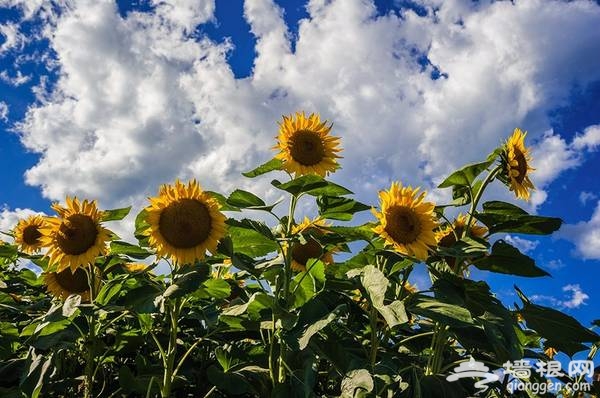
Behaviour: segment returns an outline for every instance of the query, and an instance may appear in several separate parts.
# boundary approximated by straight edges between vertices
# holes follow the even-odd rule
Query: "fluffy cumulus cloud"
[[[532,295],[531,299],[536,302],[546,304],[563,309],[566,308],[571,309],[575,309],[587,304],[585,301],[589,299],[589,295],[582,290],[579,284],[569,284],[562,287],[564,294],[562,298],[546,295]]]
[[[573,224],[564,225],[556,235],[559,238],[571,241],[575,246],[576,254],[585,259],[600,259],[600,201],[599,201],[589,221],[583,221]]]
[[[45,32],[58,63],[58,80],[27,113],[19,128],[24,146],[40,155],[40,161],[25,174],[27,183],[40,187],[47,198],[62,199],[67,193],[100,199],[102,205],[139,204],[161,184],[179,178],[197,177],[208,188],[225,192],[238,185],[257,191],[267,191],[267,185],[251,185],[238,174],[271,157],[279,116],[301,109],[316,111],[335,123],[334,133],[343,137],[343,169],[333,177],[353,189],[366,200],[375,201],[375,192],[397,178],[408,184],[436,185],[451,168],[479,159],[496,146],[518,125],[529,130],[529,137],[539,143],[537,181],[543,188],[563,169],[577,166],[581,153],[597,147],[597,132],[585,132],[568,145],[557,133],[549,132],[548,111],[564,103],[574,84],[582,87],[600,79],[600,58],[588,55],[600,52],[600,6],[590,1],[550,2],[539,0],[483,3],[423,0],[428,15],[420,16],[409,9],[378,16],[372,0],[310,0],[306,6],[310,17],[300,21],[297,35],[291,35],[280,8],[271,0],[244,0],[244,16],[257,40],[253,71],[248,78],[236,79],[226,57],[234,48],[229,40],[216,42],[196,32],[195,26],[214,22],[215,1],[153,1],[153,10],[120,15],[112,1],[77,1],[46,22]],[[24,8],[24,16],[31,19],[48,8],[41,1]],[[544,201],[543,189],[537,202]],[[558,153],[566,148],[573,152]]]

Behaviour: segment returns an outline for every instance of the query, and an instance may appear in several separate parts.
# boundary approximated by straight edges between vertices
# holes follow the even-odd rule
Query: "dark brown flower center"
[[[290,140],[290,149],[292,158],[299,163],[306,166],[312,166],[317,164],[322,161],[325,156],[325,149],[321,138],[317,133],[307,130],[302,130],[295,133]]]
[[[417,240],[421,232],[421,223],[416,213],[410,208],[402,206],[397,206],[389,209],[386,216],[387,223],[385,230],[392,239],[398,243],[403,244],[411,243]]]
[[[515,150],[515,159],[517,163],[516,170],[518,171],[518,175],[514,179],[520,184],[522,183],[525,178],[527,174],[528,168],[527,161],[524,155],[521,151],[517,150]]]
[[[322,256],[323,252],[321,245],[312,237],[308,237],[306,244],[296,243],[292,248],[292,258],[298,263],[305,266],[309,259],[314,258],[319,258]]]
[[[77,269],[73,274],[70,269],[66,269],[62,271],[55,274],[55,279],[57,283],[62,289],[66,291],[70,294],[80,294],[85,292],[89,290],[89,286],[86,271],[81,268],[77,268]]]
[[[68,255],[79,255],[84,253],[95,245],[96,240],[98,233],[97,223],[89,216],[82,214],[75,214],[70,216],[60,225],[57,240],[58,245],[63,252]]]
[[[159,230],[164,239],[171,245],[176,248],[188,249],[196,246],[207,240],[210,235],[212,222],[209,210],[206,205],[199,201],[194,199],[180,199],[166,207],[161,213],[159,221]]]
[[[25,227],[23,231],[23,241],[25,244],[34,246],[39,244],[39,238],[41,237],[41,233],[38,228],[40,227],[37,225],[30,225],[26,227]]]
[[[444,247],[452,247],[457,241],[456,237],[462,237],[464,227],[460,226],[455,226],[454,231],[450,229],[451,230],[448,230],[447,234],[442,237],[438,243],[439,246]]]

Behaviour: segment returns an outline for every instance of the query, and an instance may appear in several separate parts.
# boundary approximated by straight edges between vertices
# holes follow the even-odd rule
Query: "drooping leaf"
[[[456,185],[461,186],[468,186],[484,171],[494,162],[494,159],[490,160],[487,160],[483,162],[471,164],[467,165],[456,171],[446,178],[442,183],[438,185],[438,188],[444,188],[454,186]]]
[[[301,193],[308,194],[312,196],[318,196],[322,195],[331,196],[341,196],[351,194],[353,193],[351,191],[337,184],[327,181],[321,177],[314,175],[305,175],[284,183],[282,183],[277,180],[271,181],[272,185],[279,189],[286,191],[296,196]]]
[[[499,240],[493,244],[491,254],[473,261],[474,266],[482,270],[486,270],[494,272],[529,277],[535,277],[550,276],[547,272],[536,266],[533,259],[521,253],[518,249],[502,240]]]
[[[460,327],[472,325],[473,321],[471,313],[465,308],[458,305],[447,303],[437,298],[433,298],[422,294],[413,294],[407,299],[406,306],[407,310],[412,313],[430,318],[435,321],[441,322],[453,326]]]
[[[121,220],[126,217],[129,213],[131,209],[131,206],[128,207],[108,210],[104,210],[102,213],[101,221],[114,221]]]
[[[351,220],[354,214],[362,211],[369,210],[371,207],[349,198],[330,196],[319,196],[317,199],[317,204],[319,208],[319,213],[322,218],[346,221]]]
[[[600,336],[582,325],[574,318],[557,310],[531,303],[527,301],[523,301],[524,307],[519,313],[524,317],[528,327],[532,328],[543,337],[552,342],[553,347],[570,355],[576,354],[572,350],[572,343],[578,343],[595,342],[600,341]]]
[[[112,254],[123,254],[136,259],[145,259],[153,254],[144,249],[139,246],[135,245],[122,241],[112,241],[110,244],[110,250]]]
[[[228,204],[238,208],[252,209],[257,210],[264,210],[269,211],[273,209],[276,204],[267,206],[265,202],[262,199],[250,192],[238,189],[234,190],[227,200]]]
[[[483,204],[483,211],[474,214],[474,216],[488,227],[490,234],[502,232],[511,233],[519,233],[541,235],[551,234],[560,228],[562,221],[560,218],[531,215],[519,207],[509,203],[498,201],[491,201]]]
[[[266,173],[277,170],[282,170],[283,162],[279,159],[273,158],[265,163],[250,171],[242,173],[245,177],[253,178]]]
[[[347,276],[350,278],[357,276],[361,277],[361,283],[367,292],[372,304],[385,319],[390,328],[400,324],[408,322],[408,317],[405,310],[404,305],[401,301],[396,300],[387,305],[384,303],[386,290],[387,291],[389,281],[381,271],[372,265],[368,265],[360,269],[354,269],[347,272]]]

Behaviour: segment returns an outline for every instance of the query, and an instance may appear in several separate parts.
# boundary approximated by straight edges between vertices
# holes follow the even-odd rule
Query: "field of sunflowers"
[[[557,353],[583,355],[592,361],[600,345],[600,337],[594,330],[600,323],[585,325],[558,310],[535,304],[515,286],[520,301],[507,308],[485,282],[470,279],[472,269],[527,277],[548,275],[529,257],[497,235],[509,233],[547,235],[561,228],[560,218],[533,215],[511,203],[481,198],[491,184],[503,184],[520,200],[528,200],[532,190],[530,156],[523,131],[517,129],[481,162],[464,166],[447,177],[438,187],[452,191],[452,203],[428,202],[426,193],[397,181],[379,193],[379,203],[359,203],[348,189],[326,179],[340,167],[341,139],[331,134],[332,125],[315,114],[295,113],[280,120],[274,158],[243,175],[249,178],[266,178],[269,173],[278,172],[271,184],[287,198],[281,203],[268,203],[252,192],[235,190],[227,196],[204,190],[196,180],[162,186],[135,218],[135,243],[121,240],[110,228],[130,212],[130,208],[101,210],[94,200],[69,197],[53,206],[54,216],[34,216],[19,221],[0,248],[0,397],[232,397],[469,397],[600,396],[599,378],[558,376],[563,383],[586,383],[589,388],[585,394],[565,388],[541,394],[528,390],[508,392],[512,375],[505,373],[481,389],[470,379],[446,380],[451,368],[473,359],[497,370],[506,363],[527,359],[551,360]],[[425,263],[432,285],[423,291],[408,282],[416,265]],[[318,216],[312,219],[297,217],[299,200],[310,202]],[[371,221],[357,226],[351,221],[356,213],[372,211]],[[520,381],[546,383],[546,379],[534,372]],[[168,264],[169,274],[154,272],[158,264]],[[38,275],[22,264],[33,263],[43,271]]]

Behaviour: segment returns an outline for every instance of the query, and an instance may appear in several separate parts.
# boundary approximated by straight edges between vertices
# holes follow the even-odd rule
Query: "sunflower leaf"
[[[207,193],[221,205],[220,211],[241,211],[241,209],[228,203],[227,198],[223,195],[213,191],[204,191]]]
[[[278,170],[282,170],[283,162],[279,159],[273,158],[265,163],[250,171],[242,173],[242,175],[249,178],[253,178],[258,176],[269,172]]]
[[[535,330],[543,337],[552,342],[552,346],[562,351],[572,355],[579,350],[571,344],[575,343],[594,342],[599,340],[600,336],[582,325],[574,318],[559,311],[554,309],[534,304],[524,301],[524,308],[518,312],[525,318],[527,325]]]
[[[329,196],[341,196],[351,194],[353,193],[351,191],[337,184],[328,181],[316,175],[305,175],[282,184],[279,180],[274,180],[270,183],[277,188],[288,192],[295,196],[304,193],[314,196],[326,195]]]
[[[473,181],[494,162],[494,159],[489,160],[485,160],[487,161],[467,165],[456,171],[446,178],[442,183],[438,185],[438,188],[445,188],[455,186],[470,186]]]
[[[479,269],[500,273],[530,277],[535,277],[550,276],[547,272],[535,265],[535,261],[531,258],[521,253],[518,249],[502,240],[499,240],[493,245],[491,254],[473,261],[473,265]]]
[[[146,250],[136,245],[131,244],[123,241],[112,241],[110,244],[110,250],[112,254],[123,254],[136,259],[144,259],[148,257],[153,254]]]
[[[255,210],[260,210],[271,211],[278,203],[267,205],[262,199],[250,192],[238,189],[234,190],[226,200],[226,203],[231,206],[241,209],[241,208]]]
[[[131,206],[128,207],[108,210],[103,211],[102,214],[101,221],[114,221],[121,220],[126,217],[129,213],[131,209]]]
[[[322,218],[339,220],[343,221],[347,221],[351,220],[354,214],[362,211],[369,210],[371,207],[349,198],[333,196],[328,196],[324,195],[317,198],[317,204],[319,208],[319,213]]]
[[[487,226],[490,234],[501,232],[524,233],[528,234],[545,235],[550,234],[559,229],[562,224],[562,220],[560,218],[531,215],[524,210],[516,206],[509,203],[498,201],[491,201],[483,204],[483,211],[473,214],[476,218]]]
[[[355,269],[348,271],[346,275],[350,278],[360,276],[361,283],[369,295],[370,301],[374,308],[376,308],[386,321],[390,328],[400,324],[408,322],[408,318],[403,303],[397,300],[387,305],[384,304],[385,296],[389,283],[389,281],[381,271],[372,265],[368,265],[360,269]]]

